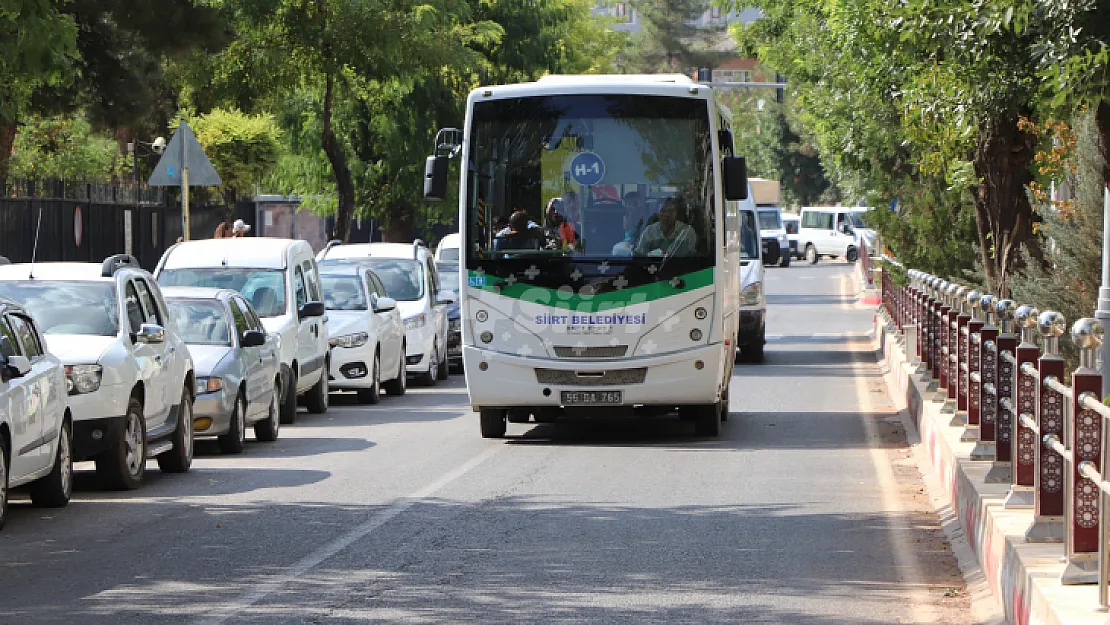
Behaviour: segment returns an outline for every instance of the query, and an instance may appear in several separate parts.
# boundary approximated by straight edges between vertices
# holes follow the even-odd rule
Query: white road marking
[[[505,445],[497,445],[490,448],[409,495],[399,500],[337,539],[319,548],[301,559],[285,573],[273,579],[257,584],[234,601],[223,606],[220,613],[197,622],[202,625],[219,625],[242,616],[243,610],[262,601],[266,597],[342,551],[358,540],[368,535],[405,511],[483,463],[500,451],[505,449]]]

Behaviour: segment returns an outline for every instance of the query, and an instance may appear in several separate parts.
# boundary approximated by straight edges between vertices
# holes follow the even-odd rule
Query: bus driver
[[[658,212],[658,221],[647,226],[642,235],[636,249],[637,254],[652,256],[685,256],[692,255],[695,251],[695,234],[692,227],[678,220],[678,204],[673,198],[668,198]]]

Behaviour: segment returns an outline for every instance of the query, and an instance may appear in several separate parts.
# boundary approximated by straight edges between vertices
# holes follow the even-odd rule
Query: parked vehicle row
[[[114,489],[136,489],[143,480],[147,460],[154,458],[163,472],[186,472],[192,464],[194,437],[216,437],[224,453],[241,453],[249,427],[259,441],[276,441],[282,424],[293,423],[299,402],[316,414],[327,411],[330,390],[352,390],[363,403],[378,403],[382,389],[392,396],[406,393],[408,374],[431,386],[447,376],[452,344],[446,308],[458,300],[454,290],[441,288],[436,263],[424,244],[329,245],[318,262],[307,242],[283,239],[235,238],[178,243],[166,251],[153,274],[143,271],[133,257],[121,253],[97,263],[0,264],[0,528],[5,520],[9,488],[27,487],[35,505],[65,506],[71,495],[73,462],[92,459],[102,486]]]

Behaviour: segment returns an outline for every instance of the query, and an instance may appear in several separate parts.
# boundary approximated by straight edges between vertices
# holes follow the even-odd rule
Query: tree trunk
[[[350,233],[350,228],[354,215],[355,204],[354,197],[354,186],[344,149],[337,139],[332,126],[332,117],[334,82],[334,74],[328,73],[326,80],[326,87],[323,117],[322,147],[330,162],[336,182],[338,195],[338,206],[333,237],[347,243]]]
[[[1031,180],[1030,167],[1034,157],[1036,137],[1017,128],[1018,112],[1011,112],[981,122],[979,130],[979,137],[974,164],[980,183],[973,194],[977,218],[982,261],[990,289],[1000,296],[1009,297],[1011,275],[1021,260],[1020,251],[1024,244],[1035,259],[1039,260],[1043,257],[1039,243],[1033,235],[1033,226],[1036,216],[1025,189]]]
[[[396,201],[389,208],[389,216],[388,225],[382,228],[383,241],[390,242],[402,242],[406,243],[412,241],[412,231],[415,224],[411,208],[406,201]]]
[[[14,145],[14,141],[18,130],[18,124],[13,120],[8,121],[0,121],[0,189],[1,191],[8,178],[10,160]]]

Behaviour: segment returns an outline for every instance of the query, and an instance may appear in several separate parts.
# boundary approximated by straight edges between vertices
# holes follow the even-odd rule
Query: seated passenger
[[[672,198],[666,200],[658,214],[658,221],[647,226],[644,231],[636,248],[637,254],[652,256],[687,256],[695,253],[696,235],[692,227],[678,220],[678,203]]]

